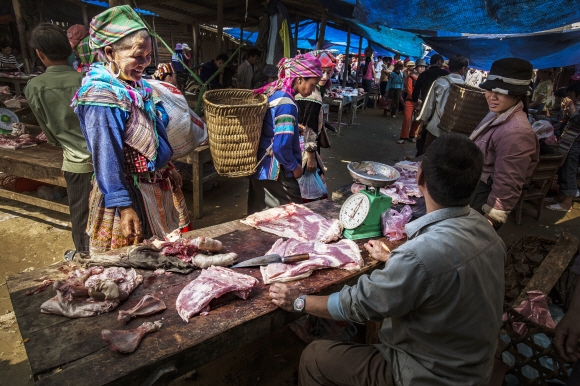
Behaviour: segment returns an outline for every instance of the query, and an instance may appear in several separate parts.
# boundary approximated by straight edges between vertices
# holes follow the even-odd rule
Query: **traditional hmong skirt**
[[[576,124],[571,118],[567,124],[560,138],[558,146],[558,153],[567,156],[568,153],[572,145],[580,136],[580,125]]]
[[[161,171],[149,173],[140,173],[137,181],[132,180],[127,182],[129,194],[132,201],[132,208],[136,211],[142,225],[142,234],[144,238],[149,238],[155,235],[161,238],[175,229],[182,229],[189,225],[189,215],[183,194],[181,189],[172,190],[169,180],[169,170],[165,169]],[[117,208],[104,208],[104,196],[94,180],[89,203],[89,217],[87,227],[87,232],[90,237],[90,252],[102,252],[130,245],[128,239],[123,236],[120,225],[121,221],[120,214]]]

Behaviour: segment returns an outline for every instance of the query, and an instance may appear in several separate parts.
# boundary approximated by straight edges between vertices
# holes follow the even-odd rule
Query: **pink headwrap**
[[[89,31],[87,27],[83,25],[77,24],[74,25],[68,28],[67,33],[67,38],[74,48],[75,47],[79,44],[79,42],[89,35]]]
[[[316,57],[320,60],[322,68],[335,67],[336,65],[337,60],[331,52],[324,50],[316,50],[318,51],[313,51],[308,54],[310,54]]]
[[[259,94],[266,93],[269,98],[277,90],[283,90],[290,95],[294,95],[292,88],[293,83],[296,78],[303,78],[322,77],[322,70],[321,63],[319,59],[309,54],[300,54],[290,59],[282,58],[278,64],[278,80],[266,85],[260,89],[254,90],[254,93]]]

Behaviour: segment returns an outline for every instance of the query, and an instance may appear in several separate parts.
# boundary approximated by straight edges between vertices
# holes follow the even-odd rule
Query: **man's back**
[[[64,159],[62,169],[67,172],[78,173],[88,173],[92,171],[91,157],[81,130],[78,118],[70,104],[75,94],[82,82],[82,75],[67,65],[49,66],[45,73],[30,80],[27,85],[25,93],[31,108],[49,142],[53,144],[62,146]]]
[[[425,100],[432,85],[438,78],[449,74],[446,71],[436,66],[432,66],[422,73],[418,77],[414,91],[412,95],[413,102],[416,102],[420,99]]]

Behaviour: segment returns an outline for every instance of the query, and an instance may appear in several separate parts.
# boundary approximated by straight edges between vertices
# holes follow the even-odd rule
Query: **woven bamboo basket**
[[[489,111],[489,108],[485,97],[485,93],[483,90],[466,85],[459,85],[451,82],[449,95],[445,105],[443,114],[438,125],[441,130],[448,132],[454,132],[467,135],[471,134]]]
[[[255,171],[257,160],[257,154],[264,116],[268,108],[266,95],[254,95],[252,90],[226,89],[208,91],[203,94],[205,116],[208,129],[209,144],[215,168],[219,175],[229,177],[240,177],[252,175]]]

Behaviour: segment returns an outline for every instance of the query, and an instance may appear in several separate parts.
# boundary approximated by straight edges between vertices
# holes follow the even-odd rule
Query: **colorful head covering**
[[[75,47],[84,39],[89,35],[89,31],[87,27],[83,25],[79,24],[76,24],[68,28],[67,33],[67,37],[73,48]]]
[[[322,77],[322,67],[319,59],[309,54],[300,54],[291,59],[282,58],[278,64],[278,80],[254,91],[257,94],[266,93],[269,98],[277,90],[283,90],[290,95],[294,94],[292,87],[293,83],[296,78],[303,78]]]
[[[93,63],[100,61],[98,51],[91,49],[90,44],[90,40],[91,42],[90,36],[86,36],[76,47],[76,51],[79,57],[80,61],[83,66],[88,66]]]
[[[185,50],[183,51],[187,50],[191,51],[191,48],[187,45],[189,44],[183,43],[182,46],[182,50]]]
[[[157,69],[153,75],[153,78],[159,80],[164,80],[165,76],[174,74],[175,73],[174,69],[171,63],[160,63],[157,68]]]
[[[337,62],[336,58],[334,56],[331,52],[324,50],[316,50],[318,51],[313,51],[308,54],[315,56],[320,60],[322,69],[323,68],[332,67],[335,67]]]
[[[123,5],[110,8],[94,17],[90,24],[91,47],[94,49],[100,49],[115,43],[130,34],[143,29],[149,30],[138,14],[128,5]]]
[[[181,43],[177,43],[175,47],[175,50],[182,50],[183,48]]]

